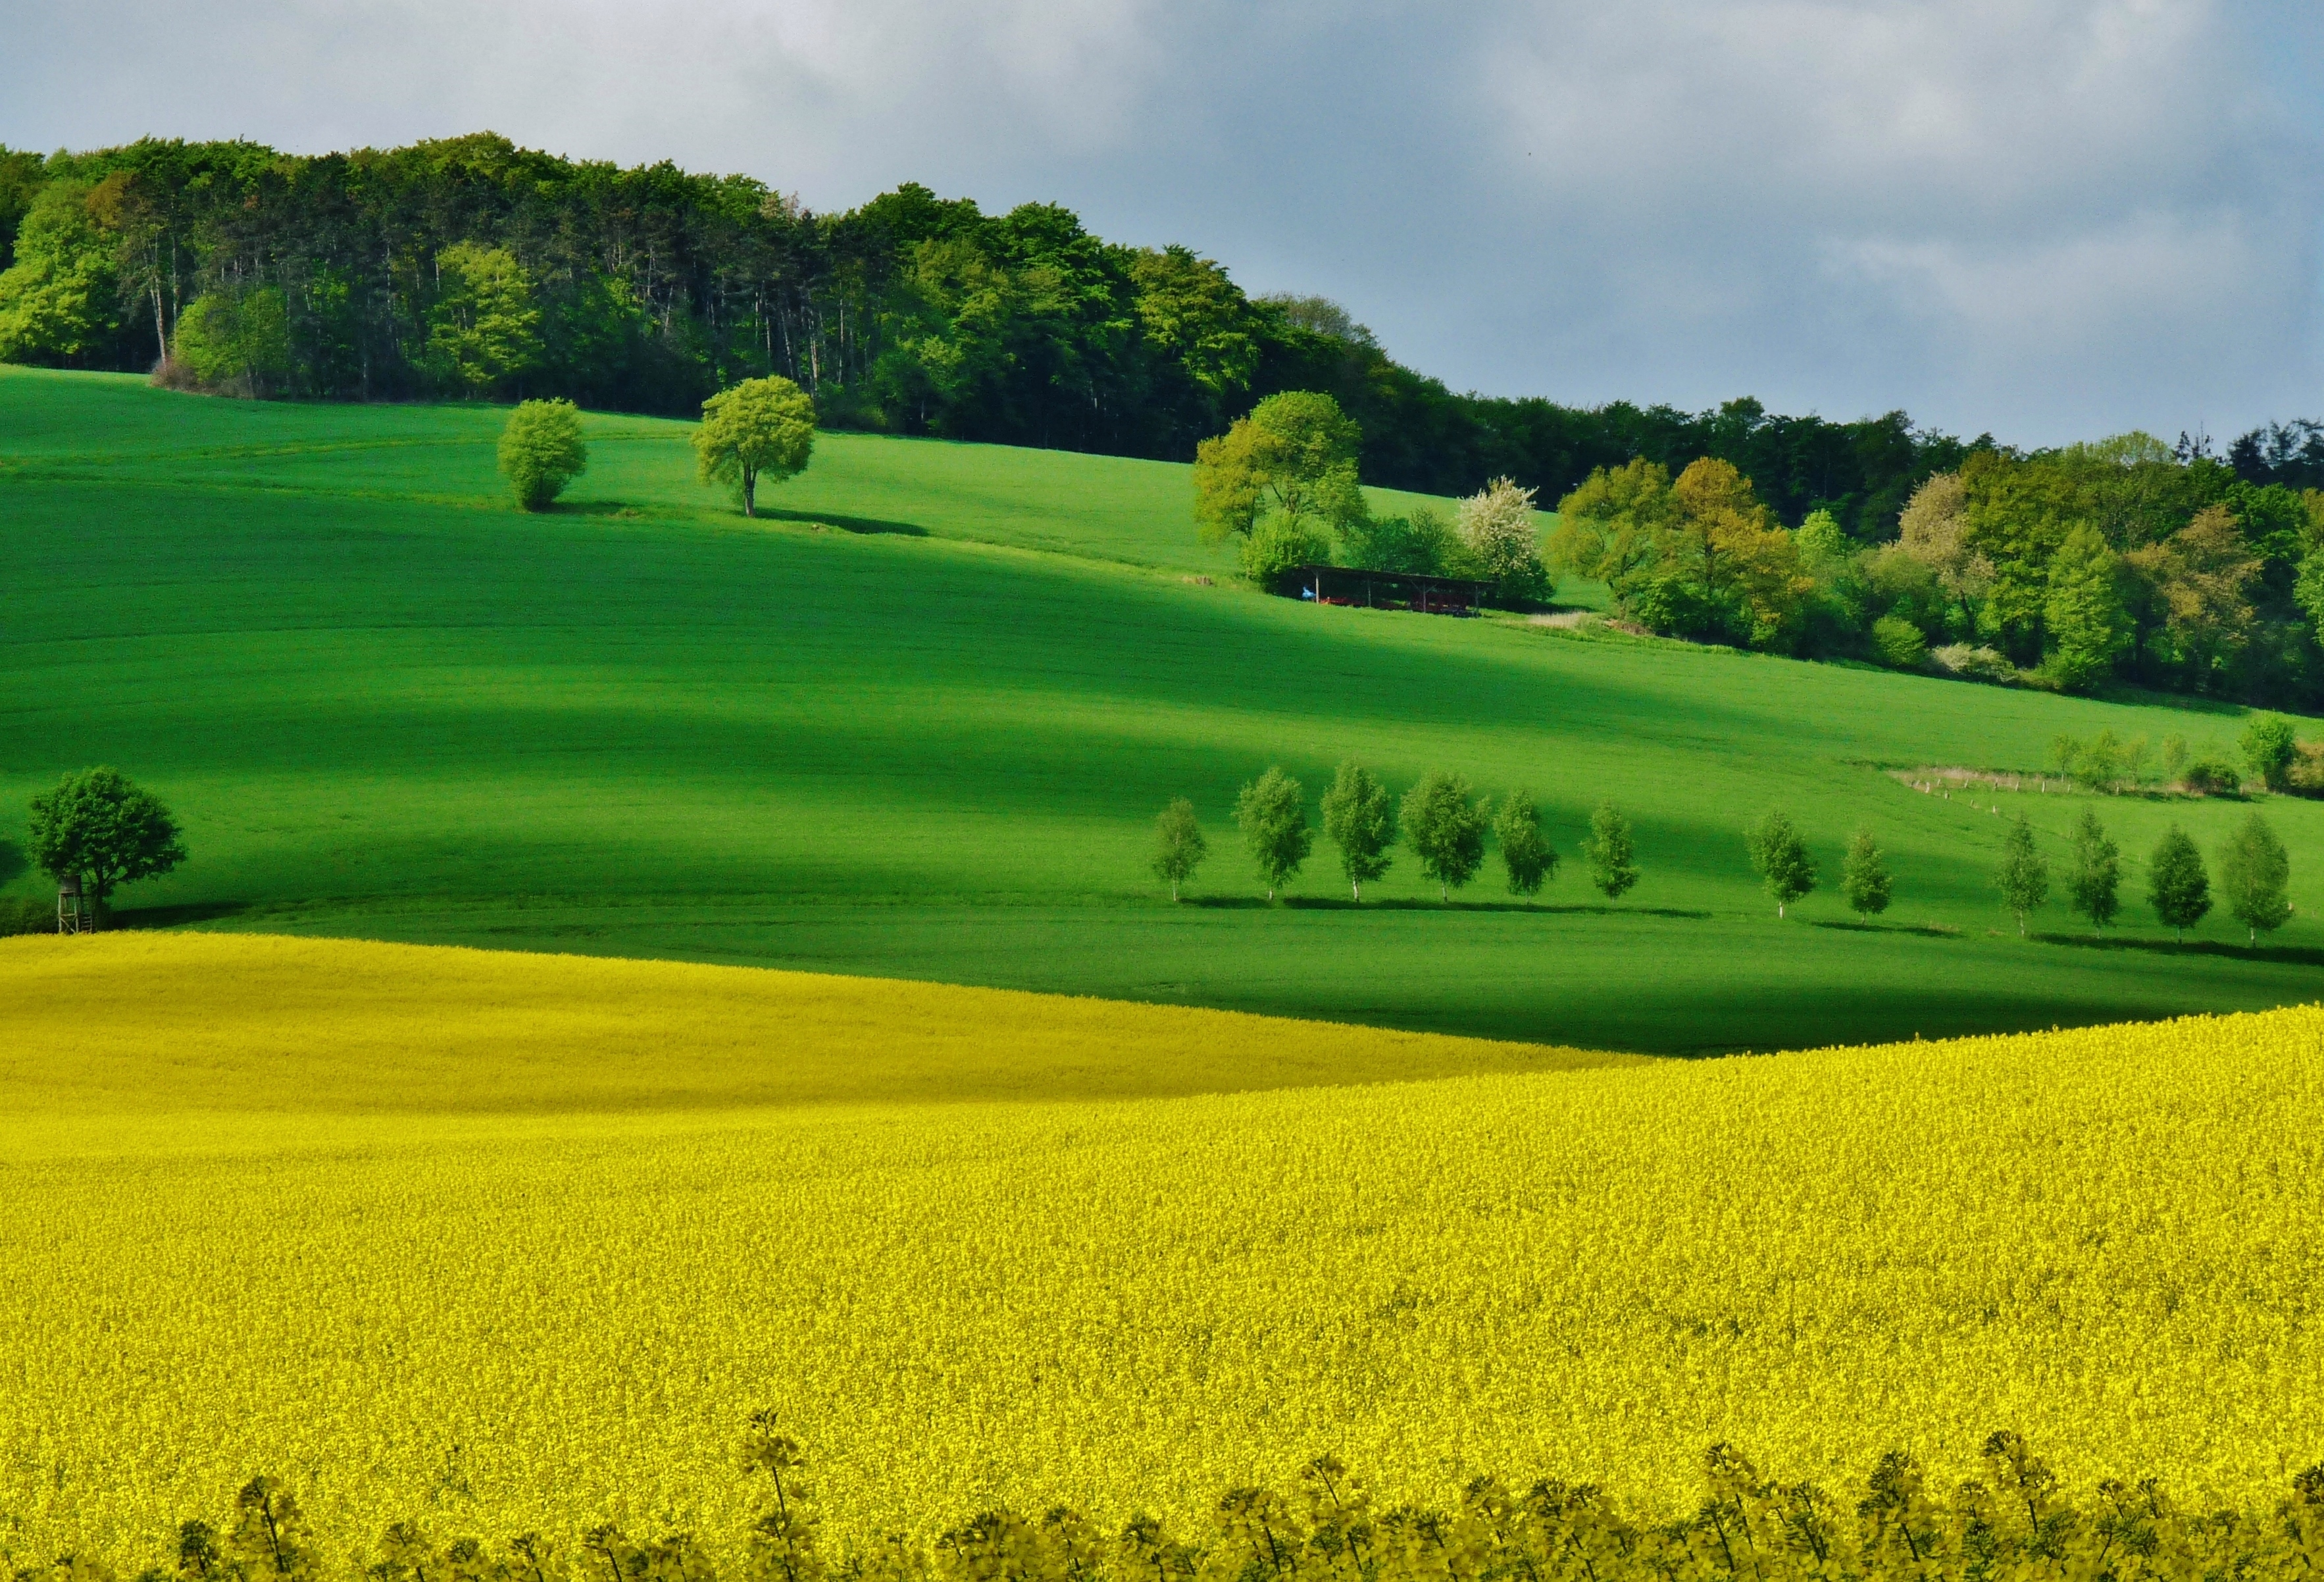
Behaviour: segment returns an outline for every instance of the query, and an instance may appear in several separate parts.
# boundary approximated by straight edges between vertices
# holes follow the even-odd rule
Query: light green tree
[[[1156,845],[1149,865],[1156,877],[1169,884],[1174,903],[1179,901],[1181,884],[1190,880],[1207,854],[1207,844],[1202,833],[1194,806],[1187,798],[1176,798],[1156,818]]]
[[[1502,855],[1510,893],[1526,897],[1536,895],[1555,872],[1561,859],[1544,834],[1537,807],[1529,794],[1522,790],[1509,791],[1502,800],[1493,818],[1493,830]]]
[[[2175,937],[2183,943],[2184,929],[2200,921],[2210,909],[2209,877],[2196,843],[2175,823],[2166,830],[2150,860],[2149,901],[2160,922],[2173,929]]]
[[[1342,871],[1351,884],[1352,899],[1360,904],[1362,884],[1383,876],[1391,866],[1388,852],[1396,837],[1395,806],[1386,788],[1369,771],[1351,761],[1340,764],[1333,784],[1320,801],[1324,834],[1340,851]]]
[[[2116,659],[2129,643],[2129,626],[2119,589],[2119,569],[2116,559],[2096,530],[2085,523],[2070,530],[2051,560],[2043,616],[2049,651],[2044,663],[2052,678],[2068,689],[2083,690],[2109,673]]]
[[[509,251],[463,241],[439,251],[436,259],[436,301],[428,312],[429,337],[420,362],[429,374],[440,384],[478,397],[537,367],[541,360],[540,310],[535,303],[532,279]]]
[[[2234,829],[2220,853],[2220,886],[2231,914],[2246,924],[2248,942],[2255,946],[2257,932],[2278,930],[2293,913],[2287,893],[2289,876],[2289,853],[2264,818],[2255,810]]]
[[[2280,791],[2289,788],[2291,770],[2298,753],[2294,722],[2280,714],[2256,713],[2248,720],[2239,740],[2242,758],[2253,777],[2261,781],[2268,790]]]
[[[76,878],[102,919],[115,890],[122,884],[164,874],[181,865],[187,855],[178,824],[159,800],[113,768],[100,765],[63,778],[54,789],[32,799],[28,849],[33,862],[58,882]]]
[[[89,352],[115,325],[118,301],[112,247],[88,208],[88,190],[85,183],[63,179],[48,182],[34,197],[16,235],[14,263],[0,277],[0,362],[70,363]]]
[[[1746,844],[1754,869],[1761,878],[1767,894],[1777,903],[1779,920],[1786,914],[1788,905],[1814,891],[1817,874],[1804,842],[1788,816],[1780,810],[1771,810],[1746,828]]]
[[[2005,836],[2003,857],[1995,877],[2006,906],[2015,916],[2022,937],[2025,936],[2027,914],[2046,904],[2050,875],[2046,861],[2040,856],[2027,819],[2021,813]]]
[[[1892,882],[1884,856],[1869,828],[1859,828],[1852,835],[1843,862],[1840,887],[1843,897],[1856,912],[1868,916],[1885,911],[1890,903]]]
[[[1402,802],[1402,819],[1407,842],[1413,847],[1425,875],[1439,883],[1442,898],[1449,902],[1451,891],[1467,884],[1482,864],[1488,820],[1485,810],[1473,800],[1471,785],[1462,776],[1432,770],[1406,793]]]
[[[2066,877],[2066,890],[2071,911],[2090,920],[2094,927],[2103,929],[2119,912],[2119,850],[2092,810],[2084,809],[2071,836],[2071,856]]]
[[[281,386],[291,372],[292,352],[286,301],[280,290],[265,286],[239,293],[212,292],[199,297],[180,314],[171,340],[171,362],[200,388],[250,397],[263,396]]]
[[[1636,861],[1631,824],[1611,801],[1601,801],[1592,814],[1590,836],[1582,842],[1582,850],[1591,870],[1591,884],[1609,901],[1617,899],[1634,886],[1640,876]]]
[[[746,516],[755,516],[755,489],[762,477],[777,484],[796,476],[809,464],[816,434],[813,401],[791,381],[778,375],[742,382],[704,402],[704,419],[693,438],[699,480],[706,485],[723,484],[732,489]]]
[[[1287,567],[1325,558],[1333,536],[1360,537],[1369,513],[1357,477],[1360,430],[1328,393],[1288,391],[1265,399],[1222,435],[1200,442],[1194,468],[1194,515],[1205,541],[1238,541],[1246,574],[1262,583]]]
[[[527,511],[543,511],[574,478],[586,471],[587,456],[579,411],[570,401],[558,399],[521,402],[512,411],[498,444],[498,465],[521,506]]]
[[[1313,833],[1308,822],[1301,783],[1278,767],[1271,767],[1256,782],[1244,785],[1234,808],[1236,819],[1272,902],[1277,890],[1298,872],[1312,850]]]

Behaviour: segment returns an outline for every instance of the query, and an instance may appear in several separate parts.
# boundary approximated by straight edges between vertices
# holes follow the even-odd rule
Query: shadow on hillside
[[[28,865],[23,849],[14,842],[0,840],[0,885],[14,880],[25,872]]]
[[[927,530],[915,523],[883,519],[813,512],[761,507],[759,517],[812,527],[820,526],[835,528],[861,535],[882,534],[918,537],[928,537]]]
[[[115,908],[106,920],[106,926],[114,931],[162,929],[220,920],[248,912],[251,904],[244,902],[214,902],[156,907]]]
[[[2069,948],[2103,951],[2128,951],[2166,956],[2212,957],[2270,964],[2324,967],[2324,948],[2237,945],[2214,940],[2180,941],[2127,937],[2101,937],[2037,931],[2029,937],[2035,941]]]
[[[1276,905],[1288,910],[1370,912],[1393,911],[1561,914],[1648,917],[1702,921],[1713,915],[1708,911],[1671,908],[1480,901],[1432,902],[1416,898],[1397,898],[1366,901],[1360,905],[1351,899],[1306,896],[1285,897],[1274,903],[1259,897],[1213,896],[1186,898],[1184,904],[1197,907],[1238,910],[1265,910]]]
[[[1844,931],[1911,935],[1933,938],[1956,939],[1960,937],[1960,930],[1939,925],[1916,925],[1899,923],[1884,923],[1864,921],[1808,920],[1812,927]]]

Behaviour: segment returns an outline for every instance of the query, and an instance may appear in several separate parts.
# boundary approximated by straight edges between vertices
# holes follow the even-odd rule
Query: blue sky
[[[1000,208],[1034,198],[1065,202],[1111,239],[1194,245],[1253,290],[1316,291],[1342,300],[1400,358],[1459,387],[1590,402],[1619,397],[1698,406],[1748,392],[1778,409],[1849,417],[1902,406],[1932,425],[2042,444],[2137,427],[2228,436],[2264,418],[2324,412],[2324,7],[2202,0],[1476,0],[1458,6],[1307,0],[0,0],[12,88],[0,101],[0,142],[21,147],[91,146],[144,135],[247,136],[304,152],[492,127],[525,143],[583,156],[750,172],[823,208],[845,207],[908,179]]]

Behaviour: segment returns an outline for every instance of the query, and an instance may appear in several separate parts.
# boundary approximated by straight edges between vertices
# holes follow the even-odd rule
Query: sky
[[[97,147],[147,135],[250,138],[304,153],[489,129],[558,153],[752,174],[820,209],[845,208],[909,180],[999,211],[1024,200],[1061,201],[1111,241],[1193,245],[1254,291],[1319,292],[1342,302],[1400,360],[1457,388],[1588,404],[1620,398],[1698,408],[1748,393],[1776,410],[1844,419],[1903,408],[1926,427],[2042,445],[2138,429],[2227,439],[2265,419],[2324,414],[2324,12],[2301,0],[0,0],[9,89],[0,99],[0,142],[16,148]]]

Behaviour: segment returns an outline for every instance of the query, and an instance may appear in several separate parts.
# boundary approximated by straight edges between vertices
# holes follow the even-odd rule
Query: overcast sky
[[[147,135],[249,137],[306,153],[487,128],[563,153],[751,173],[822,208],[845,208],[909,179],[998,210],[1030,199],[1065,202],[1110,240],[1186,243],[1222,262],[1249,290],[1316,291],[1341,300],[1399,358],[1458,387],[1589,403],[1621,396],[1697,407],[1748,392],[1777,409],[1847,418],[1902,406],[1930,425],[2041,444],[2141,427],[2229,436],[2268,416],[2324,415],[2324,8],[2305,0],[0,0],[9,89],[0,97],[0,143],[90,147]]]

